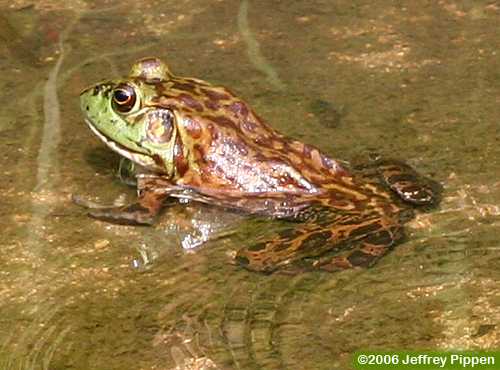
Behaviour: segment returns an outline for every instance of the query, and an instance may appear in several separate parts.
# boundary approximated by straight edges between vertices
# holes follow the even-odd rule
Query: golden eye
[[[117,86],[113,91],[113,107],[117,110],[122,113],[126,113],[130,111],[134,107],[136,100],[136,95],[134,90],[131,86],[124,84]]]

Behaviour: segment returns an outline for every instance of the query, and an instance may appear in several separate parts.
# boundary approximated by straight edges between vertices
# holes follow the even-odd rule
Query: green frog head
[[[85,115],[86,122],[95,134],[107,144],[114,151],[140,165],[152,171],[172,175],[174,170],[173,159],[177,131],[176,118],[172,110],[159,105],[158,89],[173,77],[165,63],[155,58],[146,58],[134,64],[128,77],[121,79],[102,82],[88,88],[81,93],[80,98],[81,108]]]

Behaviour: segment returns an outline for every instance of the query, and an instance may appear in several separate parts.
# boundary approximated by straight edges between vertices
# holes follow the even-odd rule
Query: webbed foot
[[[409,203],[416,205],[436,205],[439,201],[441,189],[439,185],[434,181],[423,176],[418,173],[411,167],[407,164],[395,161],[385,161],[378,164],[378,169],[383,180],[400,198]]]
[[[390,230],[381,230],[368,236],[359,242],[355,247],[340,255],[322,257],[314,261],[311,265],[312,268],[330,272],[332,272],[359,267],[366,268],[373,266],[377,261],[391,250],[394,246],[403,236],[402,228],[394,228]]]
[[[440,184],[433,180],[421,175],[407,164],[396,160],[383,160],[376,158],[372,163],[354,166],[354,167],[367,177],[374,177],[378,178],[404,201],[417,206],[436,206],[440,201],[442,188]]]

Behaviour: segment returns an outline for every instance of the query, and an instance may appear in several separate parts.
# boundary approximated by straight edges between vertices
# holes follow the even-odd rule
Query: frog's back
[[[337,181],[348,173],[338,162],[330,158],[312,146],[288,138],[278,133],[257,116],[247,104],[225,88],[211,85],[205,81],[176,77],[157,87],[158,96],[155,103],[174,112],[180,133],[178,147],[183,148],[182,155],[177,156],[178,170],[175,180],[177,184],[195,187],[201,191],[205,188],[211,193],[217,190],[252,195],[266,193],[276,193],[292,195],[309,195],[323,193],[323,183],[333,180]]]

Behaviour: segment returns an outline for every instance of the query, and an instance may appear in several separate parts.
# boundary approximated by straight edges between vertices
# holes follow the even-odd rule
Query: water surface
[[[500,344],[499,234],[500,230],[500,62],[500,8],[492,1],[399,1],[338,1],[294,2],[182,0],[184,1],[46,1],[0,1],[1,71],[0,150],[3,165],[0,195],[0,369],[228,369],[351,369],[351,353],[357,349],[496,349]],[[70,194],[90,195],[103,202],[134,197],[134,190],[120,183],[115,174],[119,159],[99,142],[86,127],[79,112],[78,93],[97,80],[125,75],[135,59],[153,55],[165,59],[176,74],[198,77],[228,86],[246,100],[277,129],[321,148],[334,157],[349,160],[372,152],[406,161],[444,185],[444,196],[440,209],[417,217],[408,227],[408,239],[373,268],[333,274],[314,272],[294,276],[255,274],[230,264],[229,255],[258,234],[268,222],[240,217],[204,207],[177,205],[166,210],[160,225],[150,229],[110,225],[87,218],[83,211],[71,203]],[[203,237],[202,228],[212,227],[220,237],[195,250],[181,248]]]

